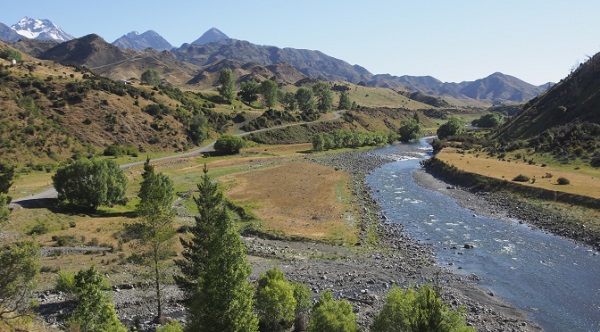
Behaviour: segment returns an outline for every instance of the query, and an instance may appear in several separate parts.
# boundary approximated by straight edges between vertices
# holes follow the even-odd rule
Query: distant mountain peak
[[[141,34],[136,31],[132,31],[114,41],[112,44],[120,48],[125,49],[130,49],[143,50],[147,48],[152,48],[160,51],[165,50],[170,50],[174,47],[159,34],[153,30],[149,30]]]
[[[195,45],[202,45],[207,44],[213,42],[217,42],[223,40],[230,39],[227,35],[218,29],[214,27],[205,32],[202,36],[190,44]]]
[[[30,39],[47,40],[52,40],[60,42],[64,42],[75,38],[68,34],[54,23],[47,19],[34,19],[27,17],[25,17],[10,28],[20,35]]]

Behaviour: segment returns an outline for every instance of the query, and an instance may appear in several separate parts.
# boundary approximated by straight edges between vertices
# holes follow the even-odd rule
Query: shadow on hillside
[[[24,199],[17,202],[14,202],[10,204],[13,205],[17,205],[23,208],[30,209],[35,209],[44,208],[51,209],[51,210],[57,205],[58,201],[56,198],[42,198],[38,199]]]
[[[53,213],[57,214],[76,215],[85,215],[98,218],[120,217],[131,218],[136,218],[137,214],[133,211],[128,211],[122,212],[99,210],[95,211],[67,204],[62,204],[55,198],[42,198],[38,199],[26,199],[11,203],[11,205],[15,205],[25,209],[47,209]]]

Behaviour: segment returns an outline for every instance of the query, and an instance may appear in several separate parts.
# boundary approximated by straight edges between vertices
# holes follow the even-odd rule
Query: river
[[[397,161],[387,164],[368,175],[367,180],[389,221],[401,223],[408,234],[420,241],[433,244],[438,265],[462,275],[476,274],[480,279],[479,284],[488,288],[493,292],[529,314],[533,320],[547,331],[600,331],[600,255],[589,247],[579,245],[570,240],[546,233],[510,219],[500,219],[478,215],[473,211],[461,207],[453,198],[420,186],[413,180],[413,172],[421,167],[419,162],[431,154],[430,146],[423,139],[417,143],[394,145],[374,151],[373,153],[394,156]],[[464,244],[472,244],[474,249],[463,249]]]

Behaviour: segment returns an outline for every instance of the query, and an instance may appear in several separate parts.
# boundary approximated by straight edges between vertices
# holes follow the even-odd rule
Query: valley
[[[30,296],[38,305],[29,307],[17,298],[15,310],[0,313],[0,330],[67,331],[82,299],[76,297],[68,279],[91,267],[111,286],[103,285],[118,321],[137,331],[163,331],[167,319],[190,325],[189,304],[177,284],[178,262],[189,255],[189,241],[196,238],[204,182],[216,184],[225,222],[241,241],[251,273],[245,281],[254,292],[261,288],[262,276],[274,267],[309,289],[311,308],[327,291],[350,304],[359,331],[371,331],[391,288],[432,285],[443,309],[458,313],[460,331],[529,331],[592,330],[599,326],[593,271],[597,271],[600,243],[600,178],[599,55],[591,57],[560,82],[535,86],[500,72],[472,81],[451,84],[429,76],[383,76],[317,51],[261,45],[231,38],[214,27],[193,42],[176,48],[154,31],[128,33],[110,44],[96,33],[77,38],[64,33],[59,41],[47,32],[20,39],[0,28],[0,172],[0,245],[7,258],[26,242],[41,247],[20,300]],[[60,171],[88,163],[87,172],[113,170],[124,178],[120,196],[109,192],[102,203],[78,204],[77,198],[53,189]],[[152,194],[172,186],[165,209],[145,215],[142,209],[144,181],[153,179],[149,168],[165,181]],[[153,215],[167,219],[168,249],[153,262],[147,248],[147,223]],[[82,197],[115,184],[116,174],[92,173],[79,177],[73,172],[73,188],[98,179],[105,181],[78,193]],[[153,263],[161,271],[163,298],[162,317],[156,317]],[[309,318],[298,313],[287,329],[307,330],[300,320]],[[549,295],[539,285],[549,288],[560,285],[560,295]],[[580,286],[566,287],[576,273]],[[29,21],[23,19],[17,32],[23,34]],[[547,295],[564,299],[560,305],[546,299]],[[51,26],[51,22],[35,21],[36,26]]]

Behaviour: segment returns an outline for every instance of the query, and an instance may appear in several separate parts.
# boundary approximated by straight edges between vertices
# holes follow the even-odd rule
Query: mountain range
[[[34,19],[27,17],[25,17],[10,28],[20,35],[29,39],[48,40],[52,40],[62,42],[74,39],[74,37],[68,34],[49,20],[45,19]]]
[[[122,36],[110,44],[97,35],[90,35],[74,39],[48,20],[36,20],[25,18],[10,29],[24,36],[38,40],[52,39],[61,44],[54,45],[23,41],[16,43],[15,47],[34,56],[67,64],[85,65],[91,68],[102,68],[102,74],[112,73],[113,78],[124,79],[132,77],[139,77],[145,65],[143,59],[169,58],[170,65],[161,65],[163,73],[175,72],[186,73],[175,81],[179,82],[211,86],[213,82],[202,82],[213,75],[202,75],[202,70],[207,70],[227,59],[239,64],[238,69],[243,72],[242,66],[260,66],[265,69],[272,65],[286,64],[303,76],[315,79],[335,81],[344,81],[361,85],[394,89],[400,91],[417,92],[428,95],[445,98],[455,105],[472,105],[471,100],[489,104],[524,102],[547,90],[553,83],[540,86],[534,86],[515,77],[500,73],[494,73],[482,79],[457,83],[443,82],[431,76],[394,76],[387,74],[373,74],[364,68],[327,55],[319,51],[259,45],[246,41],[233,39],[215,28],[211,28],[195,41],[177,48],[173,46],[155,31],[150,30],[140,34],[134,31]],[[0,25],[0,39],[14,43],[17,37],[5,28]],[[292,77],[301,77],[297,73],[278,80],[285,81]],[[118,73],[127,64],[127,75]],[[161,54],[156,51],[168,52],[170,54]]]
[[[124,49],[131,49],[142,50],[148,48],[153,48],[160,51],[163,50],[169,50],[174,47],[160,35],[156,32],[152,30],[149,30],[141,34],[140,35],[137,31],[133,31],[119,38],[111,44]]]

